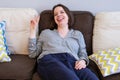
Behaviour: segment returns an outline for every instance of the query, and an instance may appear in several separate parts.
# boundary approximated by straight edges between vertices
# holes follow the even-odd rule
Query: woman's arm
[[[35,16],[30,22],[30,39],[36,38],[36,30],[38,26],[38,21],[39,23],[40,16]]]
[[[38,56],[39,52],[39,47],[41,46],[41,42],[40,44],[39,39],[37,43],[36,33],[36,30],[38,26],[39,19],[40,17],[39,16],[35,16],[30,22],[30,32],[29,45],[28,44],[29,50],[29,57],[34,58],[37,56]]]
[[[78,42],[80,47],[79,50],[78,57],[79,55],[79,59],[80,60],[76,61],[75,66],[76,69],[81,69],[87,67],[85,66],[89,64],[89,60],[87,55],[85,42],[84,39],[84,38],[81,32],[79,32],[79,41]]]

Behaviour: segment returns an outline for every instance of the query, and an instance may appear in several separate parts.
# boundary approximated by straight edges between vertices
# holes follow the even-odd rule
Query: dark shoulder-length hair
[[[72,13],[67,7],[62,4],[58,4],[54,6],[52,10],[52,15],[51,28],[53,29],[57,29],[57,25],[54,19],[54,9],[59,6],[62,7],[68,16],[69,20],[68,18],[68,25],[70,30],[71,28],[72,27],[74,22],[74,18]]]

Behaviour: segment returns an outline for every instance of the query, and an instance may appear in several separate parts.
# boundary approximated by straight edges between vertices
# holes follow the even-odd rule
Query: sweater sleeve
[[[84,38],[81,32],[79,32],[79,39],[78,40],[79,44],[80,48],[79,46],[79,51],[78,55],[80,60],[83,60],[81,59],[85,60],[87,65],[89,64],[89,61],[86,49],[86,47],[85,43]]]
[[[38,57],[42,50],[42,40],[41,42],[42,36],[39,36],[38,41],[36,38],[32,39],[29,39],[29,46],[28,44],[29,56],[30,58],[34,58]]]

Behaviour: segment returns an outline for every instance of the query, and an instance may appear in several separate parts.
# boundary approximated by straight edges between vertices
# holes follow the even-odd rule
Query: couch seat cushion
[[[26,79],[24,80],[28,79],[31,79],[32,78],[32,74],[35,66],[36,61],[34,60],[36,59],[32,59],[30,58],[26,55],[12,54],[14,55],[10,55],[10,56],[12,60],[11,62],[1,63],[0,64],[0,79],[22,79],[20,80]]]

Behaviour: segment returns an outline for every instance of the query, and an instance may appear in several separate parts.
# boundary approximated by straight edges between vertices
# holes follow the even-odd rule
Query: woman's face
[[[54,11],[54,19],[57,25],[59,26],[68,25],[68,16],[64,10],[61,6],[59,6],[55,8]]]

